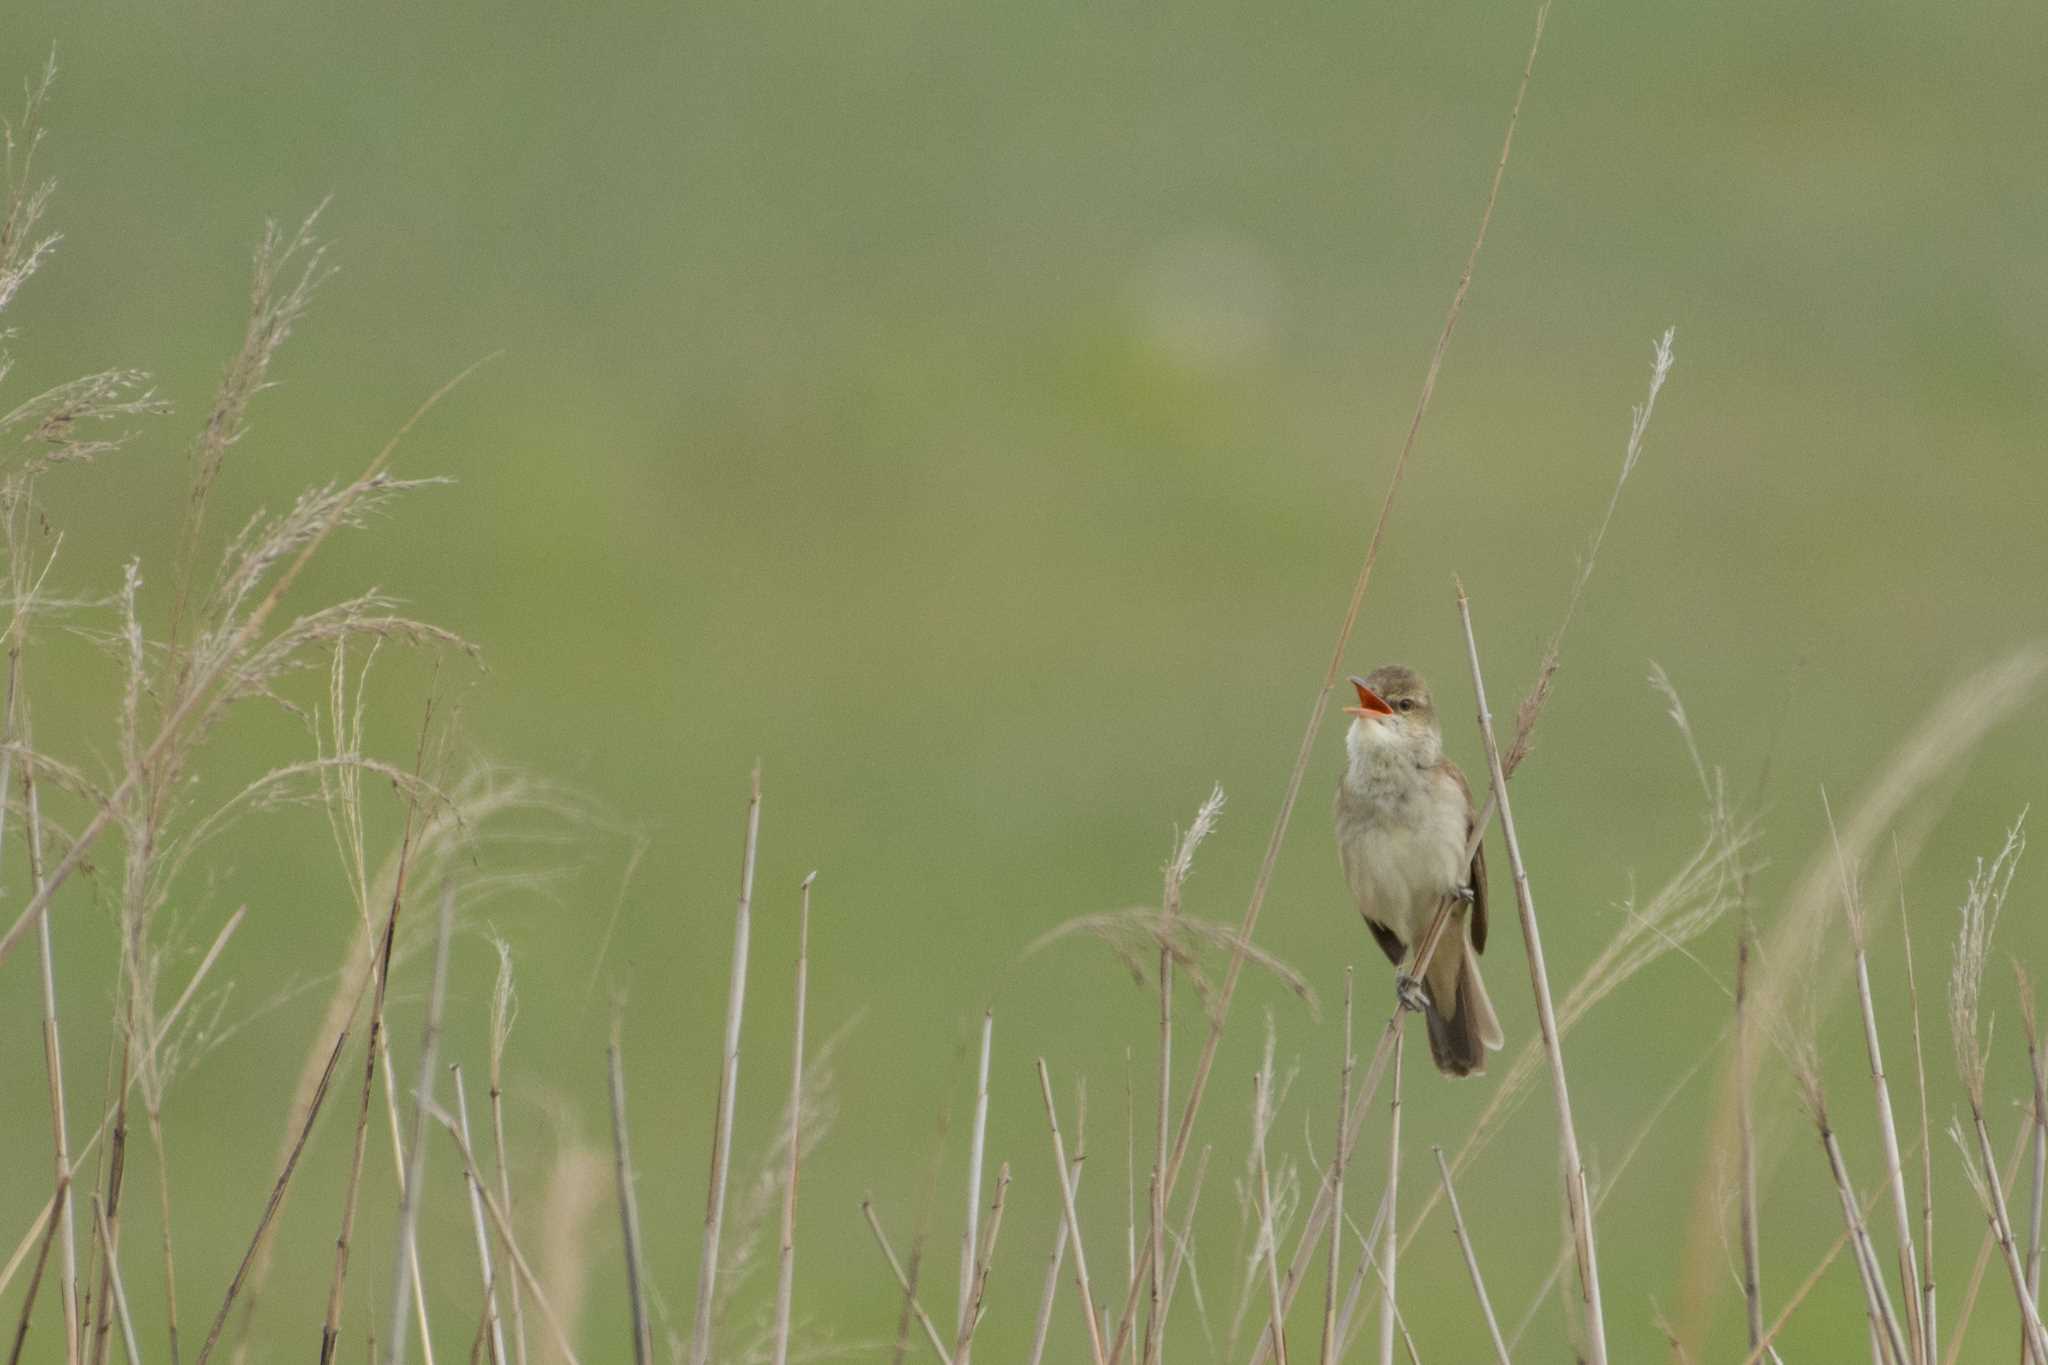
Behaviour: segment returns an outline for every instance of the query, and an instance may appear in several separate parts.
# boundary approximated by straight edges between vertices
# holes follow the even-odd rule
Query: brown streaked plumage
[[[1420,675],[1403,665],[1386,665],[1353,682],[1360,705],[1345,708],[1354,718],[1346,736],[1347,763],[1336,792],[1334,815],[1340,859],[1354,902],[1383,951],[1398,969],[1447,896],[1460,900],[1431,960],[1417,969],[1433,1060],[1446,1075],[1461,1076],[1484,1071],[1486,1052],[1502,1047],[1501,1029],[1481,979],[1478,958],[1487,937],[1487,890],[1483,848],[1464,861],[1475,817],[1469,786],[1457,766],[1442,754],[1440,717]],[[1413,986],[1405,978],[1400,982],[1405,999]]]

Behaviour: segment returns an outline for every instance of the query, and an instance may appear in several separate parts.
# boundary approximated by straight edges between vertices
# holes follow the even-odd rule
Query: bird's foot
[[[1451,893],[1451,899],[1456,903],[1468,907],[1474,904],[1476,900],[1476,892],[1472,885],[1468,883],[1455,887]]]
[[[1400,1006],[1408,1011],[1419,1012],[1425,1011],[1428,1005],[1428,999],[1422,982],[1404,972],[1397,972],[1395,979],[1396,996]]]

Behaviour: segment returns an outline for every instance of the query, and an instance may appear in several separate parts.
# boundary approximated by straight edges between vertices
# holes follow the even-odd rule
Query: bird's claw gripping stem
[[[1468,907],[1476,903],[1476,892],[1472,885],[1468,883],[1459,885],[1452,891],[1451,896],[1452,901],[1460,905]]]
[[[1428,1000],[1422,983],[1416,978],[1404,972],[1397,972],[1395,979],[1396,996],[1401,1007],[1412,1012],[1422,1012],[1427,1008]]]

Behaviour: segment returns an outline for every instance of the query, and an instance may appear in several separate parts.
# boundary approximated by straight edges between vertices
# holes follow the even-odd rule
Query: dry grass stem
[[[18,1365],[28,1332],[47,1262],[59,1228],[59,1222],[54,1218],[49,1220],[40,1241],[35,1265],[19,1312],[16,1330],[6,1365]],[[67,1349],[70,1359],[75,1359],[77,1325],[68,1308],[63,1308],[67,1318]],[[61,1185],[52,1198],[61,1200],[68,1190],[68,1179],[60,1177]]]
[[[508,1218],[483,1180],[481,1165],[453,1117],[436,1106],[430,1111],[457,1144],[472,1187],[477,1190],[518,1276],[523,1279],[554,1341],[555,1348],[564,1365],[581,1365],[565,1326],[519,1247]],[[402,1318],[404,1306],[400,1302],[394,1315]],[[579,1239],[570,1246],[581,1251]]]
[[[1040,1365],[1049,1336],[1051,1318],[1056,1301],[1060,1274],[1063,1265],[1069,1235],[1067,1223],[1063,1216],[1057,1223],[1053,1250],[1048,1258],[1034,1323],[1032,1346],[1025,1357],[1029,1365]],[[1085,1170],[1078,1156],[1070,1166],[1070,1185],[1077,1194]]]
[[[1198,1157],[1181,1228],[1173,1237],[1174,1249],[1164,1282],[1162,1314],[1170,1314],[1180,1275],[1191,1255],[1194,1237],[1194,1225],[1212,1149],[1205,1145]],[[1075,1183],[1078,1189],[1078,1170]],[[1200,1308],[1199,1295],[1196,1304]]]
[[[77,1365],[79,1350],[76,1236],[71,1205],[71,1161],[51,925],[47,905],[37,921],[44,1054],[51,1116],[57,1227],[60,1245],[59,1292],[63,1314],[67,1365]],[[33,754],[24,755],[21,777],[23,817],[31,886],[40,891],[43,884],[43,830]],[[32,749],[24,699],[18,686],[19,644],[10,650],[10,714],[20,707],[19,720],[9,724],[10,733],[18,729],[24,748]],[[9,787],[4,769],[14,758],[11,749],[0,763],[0,795]]]
[[[1398,1192],[1401,1164],[1401,1112],[1405,1031],[1395,1039],[1389,1111],[1389,1135],[1387,1176],[1383,1201],[1383,1239],[1378,1259],[1378,1273],[1382,1288],[1382,1310],[1380,1322],[1380,1365],[1392,1365],[1397,1308],[1398,1218]]]
[[[751,921],[751,907],[761,806],[761,777],[758,763],[751,776],[732,962],[719,1088],[714,1116],[714,1143],[710,1172],[696,1308],[689,1355],[691,1365],[707,1365],[711,1355],[713,1315],[730,1160]]]
[[[814,871],[805,878],[800,888],[799,949],[796,967],[791,1094],[789,1104],[788,1166],[784,1182],[775,1312],[774,1365],[787,1365],[793,1292],[797,1190],[802,1147],[802,1104],[804,1085],[804,1047],[811,889],[817,875]],[[985,1027],[982,1055],[979,1109],[976,1138],[977,1177],[971,1183],[977,1187],[981,1122],[986,1120],[988,1041]],[[963,1285],[962,1333],[966,1336],[967,1300],[972,1287]],[[975,1209],[970,1205],[970,1228]]]
[[[417,1279],[417,1220],[425,1176],[425,1137],[427,1116],[435,1107],[433,1096],[438,1045],[446,993],[449,948],[454,916],[454,886],[445,882],[441,891],[434,964],[422,1041],[413,1116],[409,1139],[404,1145],[405,1171],[399,1209],[397,1247],[393,1260],[393,1285],[388,1301],[387,1358],[391,1365],[404,1365],[408,1343],[408,1304]],[[423,1350],[430,1338],[424,1322],[421,1331]]]
[[[408,862],[401,855],[400,870],[381,933],[371,944],[372,997],[363,1078],[343,1201],[343,1209],[323,1326],[319,1365],[331,1365],[339,1346],[341,1317],[372,1104],[384,1030],[384,1005],[392,962],[398,918],[403,902],[403,871]],[[339,1011],[339,1003],[330,1009],[330,1017]],[[411,835],[409,814],[407,838]],[[353,1004],[346,1013],[353,1015]]]
[[[2007,1268],[2029,1347],[2037,1361],[2048,1361],[2048,1338],[2017,1247],[2004,1188],[1991,1145],[1985,1113],[1990,1030],[1981,1017],[1982,985],[1989,958],[1991,941],[2006,904],[2015,872],[2025,850],[2024,822],[2026,814],[2023,810],[2007,833],[2001,849],[1988,866],[1980,859],[1962,904],[1950,986],[1951,1032],[1971,1111],[1976,1155],[1958,1127],[1955,1136],[1964,1155],[1966,1171],[1990,1220],[1995,1241]]]
[[[1312,700],[1310,714],[1292,766],[1237,937],[1240,946],[1231,958],[1191,1082],[1162,1182],[1162,1197],[1170,1202],[1192,1141],[1193,1129],[1220,1044],[1227,1015],[1269,889],[1333,689],[1342,674],[1344,656],[1369,587],[1391,513],[1431,401],[1442,365],[1467,297],[1505,174],[1522,104],[1529,87],[1548,12],[1548,3],[1538,8],[1533,34],[1473,243],[1432,351],[1409,426],[1394,466],[1324,674]],[[1132,1285],[1112,1338],[1110,1357],[1119,1357],[1132,1329],[1143,1267]]]
[[[1106,1365],[1102,1328],[1098,1321],[1086,1263],[1084,1247],[1064,1143],[1060,1131],[1048,1072],[1044,1059],[1039,1058],[1036,1065],[1051,1135],[1068,1243],[1072,1246],[1078,1296],[1083,1311],[1095,1365]]]
[[[1271,1094],[1269,1069],[1254,1072],[1253,1123],[1253,1146],[1257,1187],[1257,1243],[1255,1258],[1263,1267],[1269,1302],[1267,1330],[1277,1360],[1286,1365],[1287,1357],[1284,1311],[1279,1280],[1276,1215],[1267,1155],[1267,1138],[1274,1116],[1275,1102]]]
[[[1672,368],[1675,328],[1668,327],[1654,345],[1652,369],[1644,401],[1633,408],[1624,457],[1605,511],[1583,555],[1568,598],[1564,615],[1548,643],[1538,669],[1537,678],[1518,708],[1516,732],[1503,762],[1504,772],[1511,777],[1530,753],[1537,721],[1549,698],[1554,679],[1561,664],[1563,640],[1578,611],[1624,487],[1640,459],[1655,404]]]
[[[1738,949],[1734,991],[1736,1064],[1736,1121],[1738,1141],[1739,1224],[1748,1349],[1757,1351],[1765,1339],[1760,1280],[1760,1234],[1751,1085],[1746,1080],[1752,1070],[1748,1053],[1753,1046],[1753,1020],[1746,1006],[1754,935],[1746,912],[1738,932]]]
[[[491,1249],[491,1238],[482,1204],[481,1189],[478,1183],[482,1173],[473,1173],[465,1169],[465,1184],[468,1191],[484,1299],[481,1334],[487,1338],[492,1365],[510,1365],[498,1307],[496,1274]],[[455,1116],[465,1145],[471,1144],[471,1137],[465,1086],[461,1069],[459,1064],[451,1066],[456,1102]]]
[[[1675,1079],[1652,1109],[1644,1116],[1612,1171],[1600,1184],[1593,1199],[1594,1217],[1599,1219],[1663,1118],[1678,1098],[1705,1067],[1719,1055],[1723,1038],[1716,1036],[1687,1070]],[[1567,1228],[1558,1252],[1542,1285],[1530,1296],[1530,1300],[1507,1343],[1511,1352],[1518,1349],[1521,1341],[1540,1310],[1551,1298],[1568,1267],[1576,1264],[1575,1248]]]
[[[1225,799],[1222,787],[1216,784],[1199,809],[1193,822],[1178,838],[1164,872],[1158,934],[1159,1049],[1154,1159],[1148,1204],[1149,1237],[1144,1262],[1150,1297],[1142,1355],[1143,1365],[1158,1365],[1163,1356],[1168,1294],[1165,1289],[1165,1245],[1168,1197],[1165,1172],[1171,1154],[1172,1022],[1175,955],[1172,946],[1186,882],[1191,873],[1195,852],[1217,825]]]
[[[2028,1292],[2037,1306],[2040,1302],[2040,1283],[2043,1249],[2044,1183],[2048,1183],[2048,1079],[2044,1079],[2044,1066],[2032,980],[2024,968],[2015,962],[2015,968],[2032,1085],[2031,1096],[2033,1168],[2027,1249],[2025,1265]],[[2048,1365],[2048,1361],[2037,1361],[2036,1365]]]
[[[1362,1134],[1381,1079],[1394,1054],[1405,1013],[1398,1005],[1381,1032],[1361,1084],[1351,1103],[1350,1111],[1343,1119],[1343,1135],[1338,1147],[1349,1161]],[[1335,1205],[1329,1172],[1320,1179],[1283,1282],[1283,1307],[1289,1311],[1307,1275],[1312,1260],[1320,1249],[1323,1233],[1329,1227]],[[1262,1365],[1269,1341],[1263,1337],[1255,1346],[1250,1365]],[[1340,1324],[1338,1335],[1340,1359],[1343,1353],[1342,1344],[1347,1335]],[[1339,1316],[1348,1320],[1348,1312]]]
[[[490,1103],[499,1198],[509,1217],[514,1216],[509,1158],[503,1119],[503,1060],[516,1010],[511,951],[503,939],[492,939],[500,960],[493,991],[490,1033]],[[509,1279],[513,1326],[513,1347],[518,1365],[527,1365],[527,1345],[523,1306],[523,1291],[518,1275]]]
[[[1486,698],[1468,600],[1460,584],[1457,599],[1474,685],[1480,726],[1510,865],[1535,999],[1540,1034],[1550,1066],[1553,1095],[1557,1109],[1567,1208],[1571,1219],[1580,1262],[1578,1269],[1586,1339],[1584,1345],[1590,1365],[1604,1365],[1606,1359],[1605,1332],[1593,1231],[1584,1164],[1579,1151],[1551,992],[1526,868],[1522,858],[1506,787],[1506,780]]]
[[[1938,1344],[1932,1148],[1924,1050],[1922,1042],[1920,1006],[1905,893],[1905,880],[1895,834],[1892,841],[1894,872],[1900,898],[1900,920],[1911,1017],[1920,1124],[1922,1256],[1922,1280],[1919,1288],[1922,1359],[1930,1365],[1936,1360]]]
[[[1867,959],[1867,925],[1855,877],[1842,854],[1832,811],[1823,788],[1822,801],[1839,868],[1845,917],[1850,931],[1857,994],[1872,1081],[1886,1188],[1889,1192],[1897,1247],[1897,1265],[1905,1310],[1903,1328],[1913,1350],[1900,1358],[1903,1365],[1912,1360],[1927,1365],[1924,1334],[1919,1321],[1920,1274],[1890,1093],[1884,1069]]]
[[[204,1365],[216,1346],[236,1297],[283,1200],[325,1098],[348,1036],[345,1031],[338,1035],[296,1142],[276,1181],[252,1239],[228,1288],[197,1359],[197,1365]],[[140,1360],[131,1350],[131,1361]],[[102,1233],[103,1243],[111,1244]]]
[[[108,1286],[121,1332],[125,1351],[130,1365],[141,1365],[142,1359],[116,1255],[109,1254],[105,1262]],[[92,1199],[92,1209],[102,1245],[113,1248],[116,1243],[96,1194]]]
[[[1353,969],[1347,965],[1345,976],[1344,1007],[1344,1049],[1341,1067],[1336,1139],[1333,1148],[1330,1206],[1332,1210],[1319,1360],[1319,1365],[1335,1365],[1337,1288],[1340,1275],[1340,1256],[1344,1217],[1344,1181],[1347,1158],[1345,1127],[1349,1111],[1352,1074],[1355,1064],[1353,1049]]]
[[[1511,1365],[1509,1354],[1484,1284],[1472,1240],[1464,1222],[1453,1184],[1450,1168],[1440,1145],[1432,1149],[1438,1164],[1454,1234],[1466,1265],[1499,1365]]]
[[[1808,1297],[1843,1250],[1850,1245],[1850,1233],[1846,1228],[1835,1240],[1807,1276],[1795,1289],[1763,1335],[1762,1341],[1742,1360],[1741,1365],[1759,1365],[1766,1360],[1781,1365],[1780,1357],[1773,1344],[1796,1310]],[[1866,1216],[1875,1203],[1878,1192],[1874,1191],[1859,1205],[1859,1214]]]
[[[1392,1222],[1383,1204],[1371,1231],[1359,1237],[1360,1263],[1358,1289],[1362,1290],[1364,1278],[1369,1275],[1384,1287],[1384,1279],[1373,1251],[1373,1243],[1384,1238],[1386,1227]],[[1382,1293],[1382,1307],[1392,1306],[1395,1326],[1405,1353],[1412,1365],[1420,1365],[1419,1355],[1408,1326],[1396,1303]],[[1346,1322],[1340,1334],[1346,1339],[1339,1352],[1340,1359],[1348,1354],[1351,1316],[1348,1309],[1355,1308],[1359,1295],[1354,1292],[1351,1303],[1347,1307]]]
[[[1966,1283],[1960,1309],[1947,1352],[1942,1356],[1942,1365],[1956,1365],[1967,1334],[1995,1242],[1995,1228],[1987,1224],[1973,1262],[1971,1274]],[[2023,1124],[2015,1136],[2015,1140],[2003,1169],[2008,1185],[2017,1175],[2020,1161],[2027,1144],[2028,1128]]]
[[[1874,1365],[1885,1365],[1886,1359],[1905,1365],[1909,1361],[1903,1332],[1885,1286],[1884,1277],[1829,1117],[1817,1070],[1817,1062],[1809,1057],[1796,1060],[1801,1088],[1812,1114],[1839,1200],[1866,1301],[1866,1309],[1873,1333],[1879,1334],[1890,1355],[1874,1354]]]
[[[977,1252],[974,1280],[970,1287],[970,1311],[956,1341],[955,1360],[965,1360],[985,1312],[987,1285],[999,1236],[1011,1178],[1009,1165],[1006,1161],[999,1169],[995,1194]]]
[[[1980,1110],[1974,1113],[1972,1128],[1976,1145],[1974,1158],[1958,1120],[1952,1134],[1964,1156],[1966,1171],[1990,1222],[1994,1241],[2007,1269],[2019,1310],[2024,1340],[2037,1361],[2048,1360],[2048,1336],[2036,1302],[2027,1285],[2025,1272],[2015,1240],[2004,1191],[1992,1150],[1988,1129]]]
[[[219,932],[177,1001],[160,1019],[153,1037],[159,1047],[170,1036],[247,913],[245,907],[237,910]],[[0,1268],[0,1292],[4,1292],[22,1263],[39,1242],[62,1200],[53,1194],[24,1233],[5,1266]],[[106,1137],[116,1117],[117,1096],[106,1099],[99,1124],[73,1154],[72,1168],[74,1172],[94,1153],[102,1137]],[[128,1083],[131,1088],[136,1082],[131,1074]]]
[[[863,1200],[861,1210],[881,1251],[905,1299],[906,1307],[923,1330],[941,1365],[950,1365],[951,1358],[932,1319],[917,1298],[914,1281],[904,1269],[874,1213],[871,1200]]]
[[[629,1142],[625,1090],[617,1018],[613,1024],[613,1039],[607,1054],[610,1110],[613,1133],[614,1168],[624,1250],[634,1365],[650,1365],[653,1355],[652,1335],[646,1308],[639,1219]]]
[[[1011,1174],[1008,1164],[1004,1163],[998,1173],[995,1193],[986,1227],[977,1250],[974,1278],[970,1286],[969,1311],[956,1339],[953,1357],[957,1363],[968,1359],[972,1341],[984,1314],[987,1285],[1001,1226]]]
[[[989,1075],[992,1043],[993,1011],[985,1010],[980,1034],[974,1111],[970,1129],[967,1203],[962,1241],[955,1356],[960,1365],[968,1362],[971,1337],[967,1330],[974,1297],[975,1268],[979,1249],[979,1219],[989,1097]]]

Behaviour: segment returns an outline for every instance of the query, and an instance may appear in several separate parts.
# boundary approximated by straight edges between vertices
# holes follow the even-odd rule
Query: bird
[[[1334,821],[1339,857],[1350,893],[1373,936],[1397,969],[1396,985],[1403,1004],[1425,1015],[1432,1058],[1441,1072],[1457,1078],[1485,1071],[1486,1052],[1502,1048],[1503,1033],[1481,976],[1479,958],[1487,940],[1487,884],[1483,846],[1465,858],[1476,824],[1470,788],[1460,769],[1443,752],[1441,720],[1424,678],[1406,665],[1390,664],[1350,680],[1360,704],[1343,708],[1353,718],[1345,736],[1346,763],[1335,794]],[[1452,916],[1429,962],[1415,966],[1413,978],[1402,969],[1404,960],[1448,900]]]

